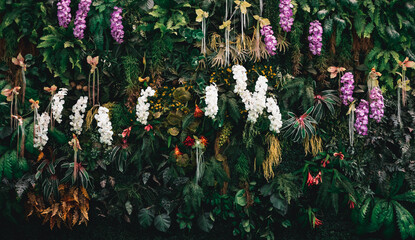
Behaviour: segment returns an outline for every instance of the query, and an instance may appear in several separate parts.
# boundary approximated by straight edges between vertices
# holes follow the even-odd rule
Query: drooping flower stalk
[[[247,16],[247,10],[251,5],[251,4],[244,0],[240,1],[241,0],[235,0],[236,5],[238,5],[235,7],[240,9],[241,19],[240,17],[241,27],[241,37],[242,41],[241,41],[244,45],[244,30],[246,23],[247,19],[246,14]]]
[[[204,151],[206,148],[207,143],[207,139],[203,136],[199,137],[201,138],[196,138],[194,139],[195,141],[193,146],[192,147],[196,152],[196,171],[195,182],[198,183],[203,176],[205,168],[205,165],[203,155]]]
[[[368,122],[369,108],[369,104],[366,100],[362,99],[359,104],[355,111],[356,113],[356,121],[354,125],[355,128],[358,134],[363,135],[367,135],[368,127],[367,129]]]
[[[78,5],[78,10],[77,10],[75,19],[74,24],[75,26],[73,30],[74,36],[80,40],[84,38],[84,31],[86,28],[86,18],[90,9],[90,6],[92,2],[92,0],[80,0],[79,4]]]
[[[21,87],[18,86],[11,89],[3,89],[1,92],[2,95],[6,96],[6,100],[10,102],[11,102],[10,111],[10,124],[11,128],[17,127],[18,125],[17,121],[11,116],[16,115],[18,115],[18,102],[17,95],[18,95],[21,88]]]
[[[370,97],[370,108],[371,112],[370,117],[371,118],[375,119],[378,123],[380,122],[384,114],[384,100],[381,89],[378,87],[374,87],[370,92],[369,99]]]
[[[293,14],[292,8],[293,10],[293,5],[291,2],[291,0],[280,0],[279,9],[280,7],[280,11],[279,18],[280,16],[280,21],[279,23],[282,29],[286,32],[290,32],[294,21],[293,16],[292,18]]]
[[[59,24],[62,27],[67,28],[71,20],[72,15],[71,14],[71,10],[70,6],[71,0],[62,0],[57,3],[57,13]]]
[[[318,20],[314,20],[314,21],[310,23],[309,34],[310,34],[308,38],[309,42],[309,48],[313,55],[320,55],[321,53],[322,43],[322,39],[323,29],[321,24]]]
[[[110,21],[111,23],[111,34],[115,41],[120,44],[123,43],[124,33],[122,22],[122,8],[118,7],[114,7],[114,11],[112,12]]]
[[[219,29],[225,29],[225,66],[228,66],[230,63],[230,38],[231,24],[231,20],[226,20],[228,21],[224,21],[222,25],[219,26]]]
[[[39,100],[35,100],[31,99],[29,101],[31,104],[31,109],[33,110],[34,114],[34,126],[36,126],[38,124],[38,120],[39,114],[38,115],[39,104]],[[33,130],[33,138],[37,137],[36,136],[35,128]]]
[[[399,61],[398,63],[401,68],[402,66],[402,73],[397,72],[400,76],[402,78],[398,80],[397,88],[398,94],[397,92],[398,98],[398,115],[398,121],[400,125],[401,128],[403,128],[403,125],[401,117],[401,99],[402,101],[402,105],[405,106],[406,104],[406,92],[410,90],[412,88],[408,85],[409,81],[406,77],[406,72],[407,68],[411,68],[415,69],[415,62],[413,61],[409,61],[408,57],[407,56],[403,62]]]
[[[271,134],[267,134],[266,140],[268,147],[268,155],[266,159],[263,163],[262,165],[265,179],[268,181],[273,178],[275,174],[274,175],[273,167],[277,166],[281,163],[282,159],[282,153],[280,143],[278,139],[275,135]]]
[[[88,97],[90,100],[90,104],[91,102],[91,86],[90,82],[91,76],[92,74],[92,83],[93,81],[92,88],[92,105],[95,106],[95,105],[100,103],[99,99],[99,71],[97,67],[97,66],[99,62],[99,56],[94,57],[88,56],[87,58],[87,62],[91,67],[91,68],[88,80]],[[97,84],[97,86],[94,85]]]
[[[207,32],[206,19],[209,15],[209,13],[204,11],[201,9],[197,9],[195,10],[197,15],[196,20],[196,22],[201,22],[202,24],[203,40],[202,38],[201,51],[204,56],[206,53],[206,40]]]
[[[82,150],[80,143],[78,139],[74,133],[71,141],[69,141],[69,145],[73,147],[74,153],[74,164],[73,179],[74,183],[76,181],[78,170],[79,172],[79,167],[80,167],[77,161],[77,154],[79,150]]]
[[[23,119],[21,116],[17,115],[12,115],[12,118],[16,119],[17,123],[18,123],[17,128],[17,149],[16,154],[17,152],[17,158],[24,158],[24,154],[25,132]]]

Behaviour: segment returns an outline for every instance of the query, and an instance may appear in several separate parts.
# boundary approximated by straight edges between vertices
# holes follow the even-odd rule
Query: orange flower
[[[196,103],[194,114],[194,117],[197,118],[203,117],[204,113]]]
[[[52,94],[50,95],[54,95],[54,94],[57,89],[57,86],[55,85],[50,86],[52,87],[44,87],[44,90],[50,93]]]
[[[403,62],[400,61],[398,62],[399,66],[400,66],[404,69],[402,70],[406,70],[408,68],[415,68],[415,62],[413,61],[409,61],[409,59],[407,56]]]
[[[208,143],[207,139],[203,136],[200,137],[200,142],[206,147]]]
[[[12,60],[13,64],[14,64],[23,68],[24,71],[26,71],[26,68],[27,66],[24,61],[24,57],[23,57],[20,52],[17,57],[18,58],[12,58]]]
[[[183,155],[183,153],[181,153],[177,145],[176,146],[174,151],[176,156]]]
[[[87,63],[91,65],[91,73],[94,73],[95,69],[96,69],[99,62],[99,56],[97,56],[93,58],[91,56],[87,56]]]
[[[12,101],[14,96],[14,95],[18,95],[18,93],[21,88],[22,87],[15,87],[11,89],[3,89],[1,92],[2,95],[6,96],[7,100],[8,101]]]
[[[377,69],[373,68],[371,70],[370,76],[371,74],[372,79],[374,77],[379,77],[383,75],[379,72],[376,72],[376,70]]]
[[[330,78],[334,78],[336,77],[338,73],[344,72],[346,69],[343,67],[338,67],[332,66],[328,68],[327,71],[330,72]]]
[[[39,107],[39,100],[36,100],[36,101],[32,99],[29,100],[29,101],[31,104],[31,109],[36,109],[34,108],[38,109]]]

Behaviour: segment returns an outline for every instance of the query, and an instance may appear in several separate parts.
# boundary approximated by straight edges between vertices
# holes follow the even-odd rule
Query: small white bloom
[[[65,104],[64,98],[67,93],[68,90],[66,88],[62,88],[53,96],[52,101],[52,106],[51,104],[52,111],[52,115],[54,119],[55,120],[59,123],[61,123],[62,119],[62,113],[64,102]]]
[[[84,96],[83,98],[82,95],[74,106],[73,104],[72,110],[73,114],[69,116],[71,123],[70,121],[71,128],[70,130],[75,132],[78,135],[80,135],[82,131],[82,125],[84,121],[84,119],[83,121],[85,111],[87,106],[88,97]]]
[[[100,106],[98,110],[98,113],[94,116],[97,121],[98,131],[100,134],[100,142],[104,144],[111,145],[112,145],[112,135],[113,137],[112,125],[110,121],[108,113],[109,111],[107,108]]]
[[[279,107],[277,104],[277,100],[273,98],[269,97],[268,99],[267,97],[267,112],[271,114],[268,117],[270,121],[270,130],[276,133],[279,133],[283,123],[282,122],[282,118]]]
[[[39,149],[41,151],[46,144],[48,140],[48,135],[47,137],[48,130],[48,126],[50,122],[50,115],[49,117],[48,113],[45,112],[41,114],[43,115],[37,117],[38,120],[36,125],[34,127],[34,132],[35,130],[34,136],[35,136],[33,140],[34,144],[34,147]]]
[[[215,119],[216,115],[218,111],[218,90],[217,86],[213,84],[207,87],[206,88],[206,96],[205,101],[207,106],[205,109],[205,115],[213,119]]]
[[[266,106],[266,94],[268,86],[267,84],[268,80],[265,76],[259,76],[255,86],[255,92],[253,93],[249,92],[246,88],[247,88],[247,82],[246,84],[247,78],[246,69],[242,66],[238,65],[234,65],[232,68],[233,76],[236,81],[236,86],[235,84],[234,92],[238,94],[241,98],[243,102],[248,113],[248,117],[247,120],[254,123],[256,122],[258,118],[263,112]]]
[[[149,114],[148,109],[149,111],[150,105],[151,104],[147,103],[148,97],[150,97],[154,96],[155,92],[151,87],[147,87],[146,91],[142,89],[141,92],[141,96],[138,98],[136,108],[137,121],[138,121],[144,125],[147,125],[147,121]]]

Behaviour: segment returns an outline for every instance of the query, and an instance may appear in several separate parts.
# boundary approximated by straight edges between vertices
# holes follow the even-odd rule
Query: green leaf
[[[138,214],[138,218],[139,222],[142,227],[146,228],[150,227],[152,223],[154,218],[154,214],[150,209],[144,208],[140,210]]]
[[[244,189],[241,189],[236,193],[235,197],[235,201],[238,205],[242,206],[246,206],[247,202],[245,195],[244,197],[245,191]]]
[[[64,144],[68,143],[68,140],[66,136],[63,132],[60,131],[55,128],[52,129],[51,128],[49,132],[52,137],[60,144]]]
[[[411,190],[403,194],[397,195],[392,197],[393,200],[402,201],[406,201],[410,202],[415,203],[415,190]]]
[[[157,216],[156,216],[154,220],[154,225],[156,229],[162,232],[166,232],[170,227],[171,223],[171,219],[169,215],[165,214],[161,214]]]
[[[210,212],[209,214],[208,212],[203,214],[198,217],[197,223],[200,229],[205,232],[210,232],[210,231],[213,227],[213,222],[210,218]]]
[[[402,239],[406,239],[409,237],[413,237],[415,236],[415,232],[414,219],[411,213],[400,204],[396,201],[392,201],[395,207],[396,217],[397,224],[399,229],[400,230]]]

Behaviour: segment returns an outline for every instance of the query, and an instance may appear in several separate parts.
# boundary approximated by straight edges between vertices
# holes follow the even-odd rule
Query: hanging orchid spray
[[[88,56],[87,58],[87,62],[91,67],[90,73],[88,79],[88,97],[90,100],[90,104],[91,102],[91,91],[92,93],[92,104],[94,107],[97,103],[99,106],[99,71],[97,67],[97,66],[99,62],[99,56],[94,57]],[[91,75],[92,77],[92,89],[91,86]]]
[[[196,20],[196,22],[201,22],[202,24],[203,40],[202,38],[201,51],[204,56],[206,53],[206,40],[207,32],[206,19],[208,18],[209,14],[209,13],[204,11],[201,9],[197,9],[195,10],[197,15]]]

